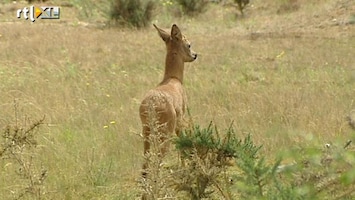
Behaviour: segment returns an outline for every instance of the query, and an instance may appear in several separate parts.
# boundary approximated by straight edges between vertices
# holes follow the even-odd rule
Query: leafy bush
[[[155,2],[151,0],[146,1],[142,0],[113,0],[110,13],[110,19],[117,25],[126,25],[140,28],[142,27],[146,27],[151,21],[153,16],[153,12],[155,7]]]
[[[195,15],[204,11],[206,7],[208,2],[205,0],[177,0],[178,3],[181,7],[184,14],[191,15],[189,16]]]
[[[233,199],[237,197],[242,197],[242,199],[260,199],[265,197],[268,193],[278,182],[277,177],[277,170],[281,160],[278,161],[271,165],[266,163],[266,159],[258,154],[261,147],[254,144],[249,134],[243,139],[238,139],[231,125],[226,133],[220,134],[215,126],[214,128],[211,123],[207,128],[203,129],[196,125],[193,129],[184,131],[176,142],[177,149],[182,152],[183,160],[187,164],[179,169],[175,175],[175,182],[179,190],[187,192],[191,199],[199,199],[216,195],[225,199]],[[226,171],[234,171],[230,176]],[[232,192],[233,187],[236,192]],[[218,190],[218,193],[213,192]]]
[[[237,3],[239,11],[240,11],[242,15],[244,14],[243,11],[247,4],[249,4],[249,0],[234,0],[235,3]]]
[[[177,191],[187,193],[190,198],[196,200],[198,199],[211,197],[214,195],[214,190],[219,191],[219,195],[227,199],[231,199],[226,186],[228,182],[225,178],[225,172],[228,167],[230,167],[230,161],[237,156],[239,150],[243,149],[249,152],[254,146],[243,142],[236,138],[232,128],[229,129],[225,135],[219,135],[217,128],[211,124],[206,128],[200,128],[200,126],[195,126],[182,132],[177,140],[175,141],[177,149],[181,152],[183,165],[174,174],[173,182]]]

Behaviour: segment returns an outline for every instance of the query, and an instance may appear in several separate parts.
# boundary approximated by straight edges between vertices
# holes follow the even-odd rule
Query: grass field
[[[85,20],[78,7],[61,7],[61,20],[37,21],[33,23],[16,17],[16,10],[30,5],[23,3],[16,3],[0,3],[0,128],[17,121],[24,122],[26,117],[32,121],[45,117],[45,123],[38,131],[38,145],[32,164],[49,171],[43,187],[43,199],[133,199],[139,197],[140,189],[135,180],[140,176],[143,147],[140,135],[141,127],[138,112],[140,102],[146,91],[158,84],[162,79],[165,54],[164,45],[153,26],[140,30],[121,28],[101,28],[101,18],[94,15]],[[354,132],[347,126],[346,116],[355,106],[355,26],[351,20],[355,13],[355,2],[350,0],[297,1],[300,8],[281,12],[286,1],[267,1],[255,0],[246,8],[244,17],[236,16],[235,8],[211,4],[205,13],[193,18],[176,17],[168,12],[172,7],[160,5],[153,22],[168,30],[173,23],[177,23],[190,40],[193,48],[199,55],[198,60],[186,65],[184,83],[193,120],[196,124],[207,125],[211,120],[222,130],[227,129],[231,122],[241,137],[250,133],[256,144],[263,145],[262,152],[271,159],[298,147],[316,146],[320,147],[326,143],[342,144],[354,137]],[[16,162],[2,159],[0,163],[0,196],[8,199],[17,196],[26,183],[17,173]],[[60,1],[52,1],[53,6]],[[286,158],[284,162],[293,162]],[[15,113],[14,104],[18,107]]]

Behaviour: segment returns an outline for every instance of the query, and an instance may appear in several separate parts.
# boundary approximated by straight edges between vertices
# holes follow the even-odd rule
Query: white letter
[[[24,9],[23,7],[23,14],[25,19],[27,20],[28,18],[28,11],[29,11],[26,6]]]
[[[18,9],[17,12],[17,18],[21,18],[21,14],[22,10],[20,9]]]
[[[35,21],[34,14],[34,6],[30,6],[30,18],[33,23]]]

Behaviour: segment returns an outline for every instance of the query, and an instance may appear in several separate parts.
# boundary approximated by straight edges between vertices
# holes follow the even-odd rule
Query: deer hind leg
[[[150,148],[149,137],[150,129],[148,125],[144,124],[143,125],[143,129],[142,133],[143,131],[144,145],[144,155],[147,156],[148,156],[148,153]],[[142,169],[143,167],[142,176],[145,177],[146,177],[147,172],[146,171],[147,167],[148,169],[148,160],[145,160],[143,164],[143,165]]]
[[[170,141],[176,129],[176,114],[174,109],[168,109],[168,110],[160,115],[160,119],[161,125],[159,128],[160,137],[161,145],[160,152],[162,157],[164,157],[167,153],[169,150],[171,141]]]
[[[150,148],[150,144],[148,140],[149,140],[149,134],[144,134],[144,154],[148,153]],[[150,129],[149,131],[149,127],[144,127],[143,129],[143,133],[149,133]]]
[[[186,129],[186,124],[184,124],[184,120],[182,115],[181,113],[183,112],[179,112],[179,116],[178,114],[177,118],[175,131],[175,135],[176,133],[177,137],[180,137],[181,132],[185,127]],[[182,157],[182,153],[179,149],[178,152],[178,162],[181,163],[182,166],[185,166],[184,158]]]

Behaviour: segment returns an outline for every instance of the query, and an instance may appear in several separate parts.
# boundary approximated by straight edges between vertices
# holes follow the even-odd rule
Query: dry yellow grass
[[[45,199],[131,199],[138,196],[139,190],[135,180],[139,175],[142,162],[142,140],[139,136],[141,129],[138,111],[140,101],[146,91],[160,81],[163,75],[165,50],[153,27],[143,30],[111,29],[100,29],[93,26],[82,26],[77,19],[64,13],[61,22],[37,21],[32,24],[28,21],[14,19],[14,10],[7,11],[8,5],[1,5],[0,42],[0,128],[14,121],[13,103],[15,98],[19,105],[19,115],[38,119],[45,115],[47,124],[40,135],[41,150],[37,158],[39,163],[48,169]],[[355,10],[353,1],[299,1],[301,6],[297,11],[277,15],[278,4],[256,0],[251,7],[245,9],[245,19],[234,19],[234,9],[211,5],[206,13],[193,19],[175,18],[164,12],[159,13],[154,22],[167,29],[175,21],[193,42],[194,49],[201,55],[197,61],[186,66],[185,77],[185,87],[192,116],[196,124],[207,125],[211,119],[223,130],[233,121],[241,136],[251,132],[256,144],[263,144],[263,152],[270,157],[296,146],[321,145],[327,142],[343,142],[354,137],[345,119],[349,111],[354,108],[355,92],[355,59],[355,26],[342,24]],[[10,197],[12,188],[22,185],[7,160],[0,160],[0,196]],[[64,7],[62,12],[73,9]]]

